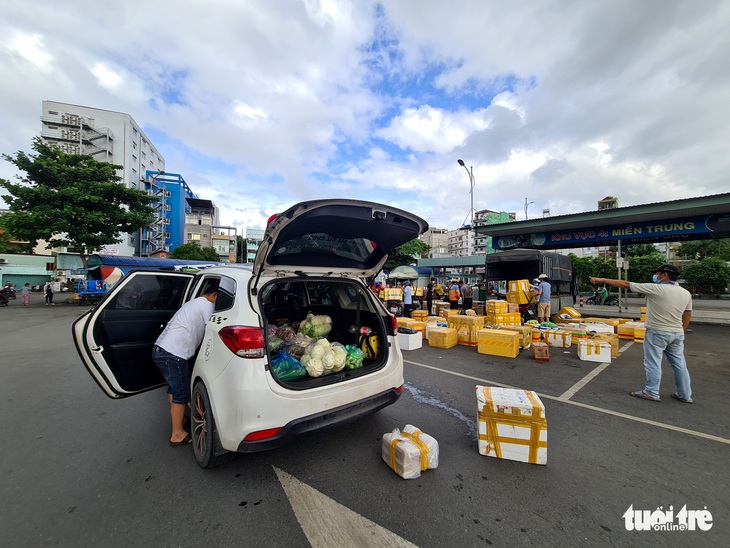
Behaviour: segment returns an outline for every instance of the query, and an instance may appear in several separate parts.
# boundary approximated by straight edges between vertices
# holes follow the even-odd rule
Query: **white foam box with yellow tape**
[[[598,333],[596,334],[590,335],[589,340],[602,340],[609,343],[611,346],[611,357],[615,359],[619,356],[619,336],[615,333]]]
[[[479,453],[486,456],[542,465],[547,464],[547,423],[544,406],[535,392],[523,390],[481,386],[476,386],[476,392],[478,416],[478,443]]]
[[[613,325],[609,325],[605,323],[601,322],[593,322],[589,323],[585,322],[587,323],[582,324],[583,328],[589,333],[587,334],[596,333],[615,333],[615,329]]]
[[[397,339],[401,350],[413,350],[421,348],[423,344],[423,334],[418,332],[412,334],[402,333],[398,332],[397,335]]]
[[[568,348],[571,346],[572,338],[572,333],[570,330],[562,329],[548,329],[543,334],[543,341],[552,347],[563,348]]]
[[[477,337],[477,349],[478,353],[496,356],[515,358],[519,355],[519,346],[520,334],[514,331],[509,331],[501,329],[492,329],[486,328],[478,330]]]
[[[414,479],[420,477],[422,470],[438,468],[439,450],[438,442],[431,436],[412,425],[407,424],[402,431],[395,429],[391,432],[383,435],[381,445],[381,456],[388,466],[400,476],[405,479]]]
[[[611,344],[607,341],[596,339],[589,339],[587,340],[580,340],[578,343],[578,356],[580,360],[601,363],[611,363]]]
[[[448,317],[448,327],[456,329],[457,333],[457,338],[458,344],[468,346],[477,346],[477,332],[484,327],[484,316],[479,316],[456,315]]]
[[[407,326],[411,329],[421,334],[422,338],[425,338],[425,331],[427,324],[425,321],[414,320]]]

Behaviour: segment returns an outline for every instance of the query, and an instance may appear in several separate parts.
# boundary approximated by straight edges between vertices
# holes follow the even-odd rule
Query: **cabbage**
[[[299,325],[299,333],[313,338],[327,337],[332,329],[332,319],[326,315],[315,316],[311,311]]]
[[[330,371],[334,368],[335,360],[334,353],[330,351],[325,354],[322,358],[322,363],[325,370]]]
[[[307,366],[305,366],[308,374],[313,377],[318,377],[322,375],[324,371],[324,368],[322,362],[319,358],[311,358],[309,361]]]

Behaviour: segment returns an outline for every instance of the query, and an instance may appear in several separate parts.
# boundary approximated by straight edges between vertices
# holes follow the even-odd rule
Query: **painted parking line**
[[[539,397],[565,404],[571,405],[614,416],[657,427],[698,437],[730,445],[730,439],[701,432],[627,414],[567,399],[537,392]],[[497,382],[436,367],[407,360],[404,360],[405,363],[447,374],[476,381],[483,385],[519,389],[519,387],[512,386]]]
[[[581,389],[611,364],[611,362],[606,362],[600,364],[593,370],[567,390],[557,399],[563,401],[569,400]],[[635,343],[632,341],[627,343],[618,350],[620,355]]]

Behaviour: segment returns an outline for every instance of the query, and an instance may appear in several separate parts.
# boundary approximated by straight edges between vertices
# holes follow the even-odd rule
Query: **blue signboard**
[[[599,245],[608,245],[619,240],[630,243],[672,241],[725,237],[730,236],[730,215],[718,215],[700,216],[669,220],[586,228],[570,231],[555,231],[494,237],[492,239],[493,249],[508,249],[524,247],[556,248],[563,247],[581,247]]]

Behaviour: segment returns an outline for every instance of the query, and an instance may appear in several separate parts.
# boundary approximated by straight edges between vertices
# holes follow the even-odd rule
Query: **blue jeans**
[[[172,403],[181,404],[186,404],[190,402],[190,386],[191,378],[187,359],[181,358],[168,352],[155,344],[152,354],[153,361],[164,378],[168,385],[167,393],[172,395]]]
[[[649,396],[658,400],[661,380],[661,368],[662,356],[665,355],[674,372],[676,391],[678,398],[690,400],[692,395],[691,391],[690,376],[688,372],[684,355],[684,333],[661,332],[647,329],[645,334],[644,351],[644,365],[646,373],[646,383],[644,392]]]

